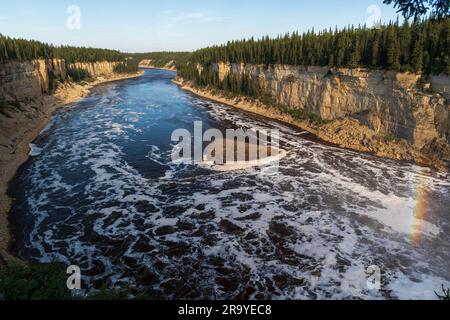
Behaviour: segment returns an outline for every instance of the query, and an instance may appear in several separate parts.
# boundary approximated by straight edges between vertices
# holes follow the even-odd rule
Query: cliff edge
[[[258,100],[245,97],[237,97],[231,98],[223,92],[203,88],[179,78],[177,82],[186,89],[211,99],[286,122],[293,124],[314,134],[325,141],[354,150],[373,153],[379,156],[401,160],[411,161],[446,171],[450,168],[450,78],[445,76],[431,76],[426,79],[420,75],[387,71],[373,71],[362,69],[334,69],[327,67],[301,67],[285,65],[260,65],[219,63],[214,65],[221,81],[232,75],[246,76],[257,82],[262,91],[273,99],[273,104],[268,105]],[[304,113],[315,115],[321,119],[320,124],[295,116]],[[199,65],[198,72],[204,71]]]

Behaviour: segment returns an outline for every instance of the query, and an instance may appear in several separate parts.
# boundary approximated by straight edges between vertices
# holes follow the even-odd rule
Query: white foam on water
[[[438,236],[441,231],[439,227],[427,221],[420,219],[415,219],[414,215],[415,208],[417,204],[416,199],[409,197],[399,197],[394,194],[384,194],[379,191],[369,190],[366,186],[353,182],[350,177],[344,177],[337,172],[334,172],[335,177],[334,181],[339,185],[343,186],[364,198],[368,198],[379,203],[379,208],[363,208],[357,212],[372,218],[386,226],[388,230],[390,230],[408,235],[412,232],[413,223],[420,227],[417,231],[429,236]]]
[[[426,275],[416,275],[419,277],[413,281],[410,278],[399,272],[393,276],[394,280],[391,280],[389,284],[389,288],[394,294],[398,299],[405,300],[438,300],[437,294],[443,295],[441,288],[444,286],[444,288],[450,288],[450,281],[437,277],[430,276]]]
[[[42,150],[43,149],[34,144],[31,144],[29,145],[30,149],[29,156],[34,157],[39,156],[41,154]]]
[[[148,130],[155,130],[158,120],[147,116],[146,112],[156,112],[161,106],[156,97],[145,97],[138,112],[129,99],[122,99],[115,88],[95,105],[78,112],[76,107],[64,121],[56,119],[40,146],[43,150],[26,174],[26,202],[33,227],[25,242],[25,247],[33,251],[29,255],[38,261],[49,262],[54,260],[78,264],[91,275],[85,277],[90,287],[94,281],[108,280],[112,285],[140,286],[143,273],[150,272],[156,275],[156,280],[146,288],[161,292],[164,298],[179,298],[176,287],[196,294],[195,298],[234,299],[249,287],[255,289],[249,298],[298,299],[339,299],[434,298],[433,294],[443,284],[449,286],[449,268],[441,261],[448,261],[449,255],[446,245],[445,220],[441,211],[431,210],[420,222],[423,243],[414,247],[407,239],[414,207],[414,186],[417,178],[443,207],[448,204],[449,178],[417,167],[327,146],[303,139],[303,133],[272,121],[245,115],[231,108],[181,94],[179,99],[188,101],[185,121],[199,119],[197,105],[209,115],[207,120],[226,121],[245,128],[276,128],[281,130],[281,147],[288,153],[279,162],[277,174],[264,175],[257,166],[237,171],[218,171],[204,170],[187,162],[170,163],[170,154],[147,134],[142,156],[165,169],[164,177],[146,178],[126,161],[126,146],[133,142],[127,139],[144,122]],[[372,291],[367,288],[366,268],[376,264],[384,273],[383,291]],[[155,231],[165,226],[167,235],[158,236]]]

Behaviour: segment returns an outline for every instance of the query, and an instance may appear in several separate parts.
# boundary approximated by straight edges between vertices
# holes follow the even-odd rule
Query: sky
[[[108,0],[39,0],[28,0],[12,1],[0,0],[0,33],[10,36],[37,40],[58,45],[71,45],[107,48],[130,52],[171,51],[190,51],[211,45],[225,43],[229,40],[263,36],[267,35],[271,36],[296,31],[302,32],[312,28],[319,30],[332,27],[343,27],[350,24],[358,25],[380,20],[386,22],[397,19],[396,10],[390,6],[383,5],[381,0],[227,0],[130,0],[126,1]]]

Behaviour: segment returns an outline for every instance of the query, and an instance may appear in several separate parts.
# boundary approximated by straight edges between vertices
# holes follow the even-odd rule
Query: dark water
[[[34,143],[32,157],[20,171],[9,191],[17,200],[11,216],[17,239],[15,249],[19,255],[32,261],[45,262],[57,261],[81,267],[86,291],[103,286],[134,288],[160,298],[244,298],[298,299],[361,298],[431,298],[442,283],[450,287],[450,176],[435,173],[428,169],[327,146],[311,139],[304,132],[221,105],[198,98],[181,90],[170,82],[175,73],[150,70],[141,78],[99,86],[89,97],[58,112],[49,126]],[[193,121],[203,121],[204,128],[279,128],[282,135],[281,147],[288,151],[288,156],[282,160],[277,174],[261,175],[261,168],[230,172],[218,172],[190,165],[171,163],[170,154],[175,145],[170,138],[174,129],[183,128],[193,131]],[[382,291],[368,290],[365,270],[374,264],[382,271]]]

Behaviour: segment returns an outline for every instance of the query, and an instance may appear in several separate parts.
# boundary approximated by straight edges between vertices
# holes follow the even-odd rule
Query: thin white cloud
[[[166,25],[168,27],[174,27],[182,23],[188,22],[203,23],[207,23],[214,22],[222,20],[222,18],[213,16],[207,13],[203,12],[178,13],[174,13],[169,11],[163,11],[163,15],[167,16],[167,20]]]

